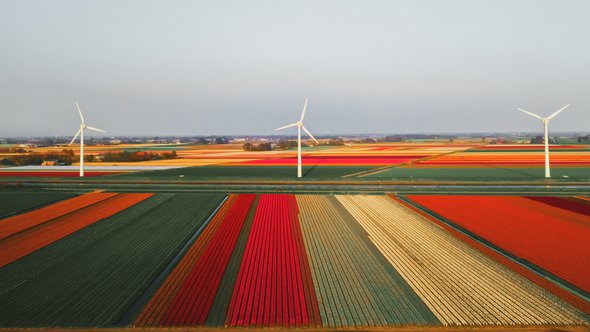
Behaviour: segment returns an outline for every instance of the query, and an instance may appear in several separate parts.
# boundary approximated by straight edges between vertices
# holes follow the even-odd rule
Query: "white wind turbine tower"
[[[81,122],[80,127],[78,131],[72,140],[71,139],[70,146],[74,142],[80,134],[80,167],[79,176],[84,178],[84,130],[86,129],[105,133],[106,131],[86,125],[82,113],[78,104],[76,101],[76,107],[78,112],[80,116]]]
[[[550,169],[549,156],[548,125],[551,119],[552,119],[565,109],[571,105],[567,103],[567,105],[563,107],[547,117],[542,117],[538,115],[520,108],[517,109],[525,113],[542,121],[544,128],[544,140],[545,162],[545,177],[550,179]]]
[[[301,129],[303,129],[315,142],[319,144],[319,143],[303,124],[303,120],[305,116],[307,105],[308,99],[306,98],[300,119],[297,122],[283,126],[274,130],[276,131],[284,129],[291,127],[297,126],[298,130],[298,163],[297,174],[298,178],[302,178],[302,171],[301,148]]]

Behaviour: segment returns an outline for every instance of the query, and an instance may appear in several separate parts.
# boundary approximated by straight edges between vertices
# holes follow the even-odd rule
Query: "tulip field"
[[[590,243],[590,203],[585,199],[544,197],[478,196],[409,196],[410,199],[430,210],[520,257],[552,273],[585,292],[590,294],[590,248],[586,244]]]
[[[72,194],[57,194],[53,198],[34,192],[13,210],[1,208],[0,228],[0,328],[27,327],[107,327],[163,328],[185,327],[287,328],[440,327],[590,327],[589,277],[590,201],[587,197],[462,196],[335,195],[266,193],[260,194],[147,193],[88,192]],[[496,251],[490,255],[490,245],[521,259],[521,263],[509,263]],[[538,272],[521,272],[533,264]],[[557,279],[545,280],[542,273],[554,275]]]
[[[542,181],[544,177],[544,146],[539,144],[489,144],[472,140],[463,142],[397,142],[359,143],[348,145],[325,145],[304,147],[302,151],[303,178],[296,179],[297,149],[262,151],[244,151],[241,144],[201,145],[149,145],[93,146],[88,148],[89,155],[118,151],[177,151],[177,158],[131,162],[86,162],[85,178],[79,178],[77,162],[67,166],[26,166],[4,167],[0,169],[0,184],[27,181],[38,183],[58,181],[71,182],[106,183],[157,181],[192,182],[233,181],[290,181],[294,180],[327,181],[428,181],[452,182],[469,181],[485,182],[496,181]],[[551,144],[550,150],[553,179],[561,181],[590,181],[590,146],[586,144]],[[54,147],[35,148],[41,152],[55,151]]]
[[[590,308],[583,295],[588,293],[589,254],[585,245],[590,238],[590,199],[583,197],[457,196],[407,196],[408,203],[395,196],[377,195],[207,194],[90,192],[57,196],[51,201],[39,192],[37,204],[32,192],[30,202],[0,220],[0,327],[172,327],[176,326],[318,328],[394,326],[589,326]],[[458,225],[559,279],[550,286],[487,253],[441,225],[435,218]],[[560,281],[579,290],[574,296],[561,288]]]
[[[91,224],[67,237],[43,247],[0,269],[0,326],[116,326],[119,321],[184,244],[202,225],[224,197],[219,195],[181,194],[155,194],[117,214],[104,215],[103,220]]]

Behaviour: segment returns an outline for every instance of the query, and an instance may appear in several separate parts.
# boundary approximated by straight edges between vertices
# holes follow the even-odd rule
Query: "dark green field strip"
[[[0,269],[0,298],[4,298],[4,294],[14,288],[16,288],[57,265],[61,262],[86,250],[96,242],[100,241],[104,238],[109,236],[121,228],[126,226],[126,221],[134,219],[140,216],[149,210],[157,206],[174,195],[172,194],[158,194],[139,203],[110,218],[91,224],[80,231],[76,232],[61,240],[53,243],[22,258]]]
[[[216,180],[230,180],[234,179],[239,180],[266,179],[270,180],[277,179],[285,179],[296,180],[296,167],[290,166],[199,166],[197,167],[191,167],[163,170],[156,171],[136,172],[110,176],[107,178],[110,180],[164,180],[187,181]],[[334,179],[339,178],[345,175],[370,169],[375,167],[369,166],[348,166],[344,167],[338,166],[304,166],[302,181],[313,179]],[[100,179],[87,178],[89,181],[98,180]]]
[[[77,242],[96,237],[96,233],[102,233],[103,237],[89,244],[68,244],[69,254],[39,273],[29,278],[21,278],[20,283],[0,296],[0,326],[10,327],[17,326],[74,327],[113,326],[146,289],[178,251],[207,218],[223,199],[222,195],[188,194],[176,194],[162,198],[157,195],[133,208],[133,215],[127,215],[128,210],[99,222],[112,225],[106,229],[90,227],[79,233],[85,233],[89,230],[93,233],[68,237],[60,242],[71,241]],[[11,275],[12,264],[1,270],[2,275]],[[60,251],[46,254],[36,252],[31,255],[45,256],[60,255]],[[37,260],[32,262],[31,270],[45,263]]]
[[[15,192],[0,192],[0,219],[19,213],[38,208],[47,205],[75,196],[75,193],[59,192],[30,192],[19,191]]]
[[[432,325],[439,324],[438,320],[406,282],[368,241],[366,233],[334,197],[322,196],[302,196],[297,196],[300,212],[300,220],[310,263],[323,325],[331,327],[360,326],[415,325]]]
[[[250,232],[258,203],[259,197],[256,197],[245,220],[236,243],[234,249],[219,286],[215,298],[211,307],[205,323],[206,326],[223,326],[226,319],[236,281]]]
[[[478,165],[481,167],[454,167],[450,168],[436,167],[403,167],[393,168],[386,171],[366,176],[361,178],[367,180],[410,180],[418,182],[426,180],[447,181],[524,181],[530,181],[544,179],[544,167],[507,167],[488,165]],[[551,167],[552,180],[583,181],[590,181],[590,167]]]

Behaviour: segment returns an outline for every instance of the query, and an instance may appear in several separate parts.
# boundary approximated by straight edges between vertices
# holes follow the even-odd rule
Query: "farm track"
[[[134,211],[134,207],[101,222],[109,224],[102,240],[81,248],[34,277],[15,280],[18,284],[8,286],[9,290],[0,296],[0,326],[34,326],[57,327],[96,326],[114,326],[182,246],[201,225],[218,205],[223,196],[217,195],[177,194],[152,197],[136,206],[138,210]],[[59,242],[70,241],[79,241],[82,236],[74,236]],[[128,218],[131,210],[135,218]]]
[[[367,239],[367,235],[354,219],[334,197],[315,195],[297,196],[299,207],[301,225],[309,258],[323,326],[330,327],[357,327],[398,325],[434,325],[439,323],[436,318],[402,278]]]
[[[70,213],[41,224],[3,239],[0,242],[0,250],[3,254],[0,258],[0,268],[47,245],[73,233],[93,223],[124,210],[137,203],[151,196],[151,194],[106,194],[106,198],[96,203],[74,211]]]
[[[68,199],[25,213],[6,218],[0,220],[0,241],[10,236],[30,228],[51,220],[112,197],[117,194],[112,193],[90,193]]]
[[[550,205],[538,201],[522,197],[496,196],[492,197],[472,196],[408,196],[411,200],[417,203],[515,255],[528,261],[553,274],[578,288],[587,295],[590,291],[590,280],[587,275],[590,270],[590,249],[587,245],[590,241],[590,216]],[[485,213],[493,209],[494,213]],[[513,220],[521,221],[515,224]]]
[[[583,325],[588,323],[587,316],[563,301],[453,237],[443,229],[404,206],[387,197],[371,196],[337,196],[338,199],[358,221],[368,233],[371,240],[411,286],[444,325],[457,326]]]
[[[285,193],[364,194],[382,194],[386,192],[405,194],[467,194],[479,195],[486,194],[497,195],[501,194],[510,195],[546,195],[569,196],[590,195],[590,185],[586,182],[540,181],[406,181],[301,181],[218,181],[182,182],[178,181],[112,182],[99,183],[95,182],[74,183],[60,182],[36,182],[0,183],[0,188],[10,189],[14,187],[52,191],[75,191],[100,189],[118,192],[161,192],[180,193],[184,192],[203,193],[274,193],[281,192]]]

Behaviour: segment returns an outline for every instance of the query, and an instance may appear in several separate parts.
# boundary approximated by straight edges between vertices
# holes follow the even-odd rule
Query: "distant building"
[[[59,164],[58,160],[53,159],[47,159],[49,160],[44,160],[43,159],[42,166],[58,166]]]

